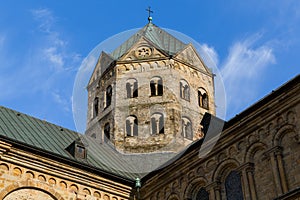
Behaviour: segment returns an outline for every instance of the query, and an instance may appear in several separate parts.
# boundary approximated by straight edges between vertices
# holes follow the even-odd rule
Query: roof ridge
[[[113,51],[110,55],[116,60],[117,60],[123,56],[141,37],[145,37],[157,46],[163,51],[170,55],[173,55],[185,47],[188,44],[186,44],[166,31],[156,25],[152,23],[148,23],[143,27],[136,32],[131,36],[124,42],[114,50]]]

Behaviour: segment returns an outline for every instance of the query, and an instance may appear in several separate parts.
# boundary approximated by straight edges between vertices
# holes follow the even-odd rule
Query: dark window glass
[[[106,90],[106,107],[110,106],[111,105],[112,95],[112,87],[110,86],[108,86]]]
[[[94,104],[93,108],[94,114],[93,116],[95,117],[98,116],[99,108],[99,99],[97,96],[94,100]]]
[[[209,194],[204,188],[200,188],[200,189],[197,194],[196,199],[197,200],[209,200]]]
[[[106,141],[110,140],[110,124],[108,123],[107,122],[104,126],[104,141]]]
[[[225,187],[227,200],[243,200],[243,194],[242,189],[240,176],[238,172],[236,171],[232,171],[226,178],[225,183]]]

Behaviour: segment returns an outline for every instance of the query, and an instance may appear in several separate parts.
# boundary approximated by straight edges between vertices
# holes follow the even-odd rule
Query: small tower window
[[[210,108],[209,107],[208,104],[209,106],[209,102],[207,92],[202,88],[201,87],[198,91],[198,105],[203,108],[206,109]]]
[[[77,139],[70,144],[66,149],[73,157],[81,159],[86,159],[87,151],[87,150],[84,145],[80,138]]]
[[[163,134],[164,132],[164,119],[163,114],[159,113],[154,113],[151,117],[151,124],[152,134]]]
[[[109,139],[110,141],[110,125],[111,124],[107,123],[104,125],[104,140],[106,143]]]
[[[184,99],[189,101],[190,99],[190,89],[189,85],[185,80],[181,80],[180,83],[180,97]]]
[[[138,136],[138,120],[136,116],[132,115],[130,117],[129,115],[126,119],[126,135],[129,136]]]
[[[182,119],[182,135],[185,139],[186,138],[190,140],[193,140],[193,135],[192,124],[190,120],[188,118],[184,117]]]
[[[138,83],[136,79],[131,79],[127,80],[126,84],[127,98],[133,98],[138,97]]]
[[[110,106],[111,105],[112,95],[112,87],[109,85],[106,89],[106,107]]]
[[[93,105],[93,117],[94,117],[98,116],[99,108],[99,99],[97,96],[94,100]]]
[[[150,82],[150,86],[151,96],[162,96],[163,94],[163,82],[161,78],[159,77],[153,77]]]

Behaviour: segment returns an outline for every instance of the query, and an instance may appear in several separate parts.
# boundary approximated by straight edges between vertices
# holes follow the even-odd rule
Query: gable
[[[113,59],[110,55],[102,51],[100,55],[96,65],[89,81],[88,85],[92,84],[93,82],[94,81],[109,67],[114,60]]]
[[[203,61],[195,49],[192,44],[188,44],[186,48],[185,48],[180,52],[173,57],[175,58],[191,65],[202,71],[209,73],[210,73],[210,71],[204,63]]]
[[[148,40],[144,37],[141,37],[123,56],[119,58],[119,61],[138,60],[146,59],[150,58],[154,58],[167,57],[168,55],[157,47],[157,46]]]

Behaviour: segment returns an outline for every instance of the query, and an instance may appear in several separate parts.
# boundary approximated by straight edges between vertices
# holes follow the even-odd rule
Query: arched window
[[[97,97],[96,96],[93,102],[93,117],[94,117],[98,116],[99,106],[99,98]]]
[[[154,113],[151,117],[151,124],[152,134],[163,134],[164,132],[164,118],[162,114],[160,113]]]
[[[108,123],[107,122],[104,126],[104,132],[103,130],[104,134],[104,140],[106,143],[109,139],[110,141],[110,124]]]
[[[203,187],[201,188],[200,189],[197,194],[195,200],[209,200],[209,194]]]
[[[182,136],[185,138],[192,140],[193,138],[192,124],[190,120],[188,118],[184,117],[182,119]]]
[[[209,106],[207,105],[209,104],[207,92],[202,88],[201,87],[198,91],[198,105],[203,108],[208,109]]]
[[[181,80],[180,83],[180,97],[184,99],[189,101],[190,99],[190,89],[189,85],[185,80]]]
[[[151,96],[162,96],[163,94],[163,82],[161,78],[159,77],[153,77],[150,82],[150,86]]]
[[[129,115],[126,119],[126,135],[129,136],[138,136],[138,120],[136,116],[132,115],[130,117]]]
[[[138,97],[138,84],[137,80],[133,79],[128,79],[126,82],[126,88],[127,94],[127,98],[133,98]]]
[[[230,172],[228,176],[227,176],[225,180],[225,184],[226,196],[228,200],[233,200],[231,199],[238,200],[243,200],[243,193],[241,183],[241,179],[239,174],[237,171],[233,171],[231,172]]]
[[[110,106],[111,105],[112,95],[112,87],[109,85],[106,89],[106,107]]]

